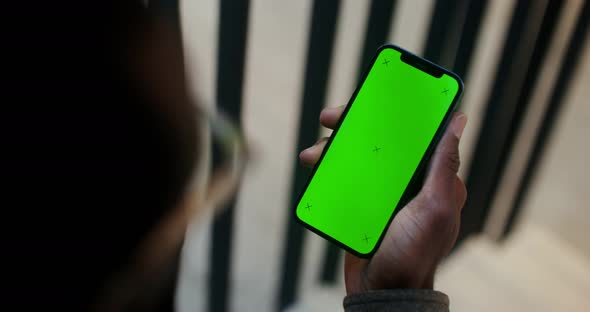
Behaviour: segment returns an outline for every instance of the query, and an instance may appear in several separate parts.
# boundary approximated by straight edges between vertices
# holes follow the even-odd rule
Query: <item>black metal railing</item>
[[[340,4],[340,0],[327,0],[325,1],[314,1],[306,61],[306,66],[300,115],[299,120],[299,127],[296,150],[302,150],[314,144],[318,137],[320,125],[317,120],[325,101],[330,68]],[[278,289],[277,308],[279,310],[294,302],[300,276],[303,245],[304,229],[294,221],[293,213],[287,213],[287,235],[283,250],[283,256],[281,278],[281,284]],[[292,180],[290,199],[288,205],[289,211],[294,211],[296,207],[299,193],[306,181],[310,171],[302,167],[297,159],[294,162],[294,176]]]
[[[549,98],[549,103],[544,113],[544,117],[540,124],[540,128],[536,135],[533,149],[529,154],[528,161],[523,175],[519,184],[516,197],[513,201],[507,223],[503,231],[504,237],[512,231],[520,214],[523,203],[529,189],[530,184],[536,172],[541,158],[544,154],[548,139],[551,135],[556,121],[562,108],[564,103],[563,99],[569,90],[569,86],[575,71],[578,67],[581,55],[589,35],[590,13],[590,1],[586,0],[579,15],[572,35],[567,45],[565,57],[564,55],[557,78],[551,94]],[[546,35],[542,32],[539,36]]]
[[[486,103],[480,131],[475,145],[466,183],[470,194],[462,216],[462,226],[459,241],[482,230],[501,179],[516,136],[520,130],[535,85],[560,20],[565,2],[558,0],[535,1],[529,0],[517,0],[512,13],[489,97]],[[340,0],[314,0],[308,42],[296,151],[302,150],[317,141],[319,131],[318,116],[324,105],[340,8]],[[489,0],[435,0],[423,56],[453,69],[469,83],[467,78]],[[249,7],[249,0],[220,0],[219,13],[217,88],[217,105],[239,122],[241,117],[242,95]],[[519,215],[522,203],[546,146],[547,139],[551,133],[588,35],[588,24],[590,20],[590,1],[586,0],[583,5],[572,34],[532,149],[528,156],[528,163],[519,181],[517,194],[513,201],[503,234],[509,233]],[[276,289],[275,308],[280,311],[296,301],[302,261],[304,231],[292,218],[298,195],[310,172],[295,162],[291,186],[290,200],[287,204],[286,236],[283,249],[279,284]],[[230,266],[235,198],[226,210],[214,220],[211,244],[208,307],[209,311],[228,311],[231,270]],[[359,62],[359,75],[378,46],[386,42],[398,1],[371,0],[364,41]],[[334,283],[342,253],[334,246],[326,243],[319,280],[324,283]],[[178,2],[174,0],[150,1],[151,8],[161,10],[179,26]]]
[[[217,63],[216,100],[217,107],[223,111],[241,127],[243,85],[246,54],[246,45],[249,11],[249,0],[220,0],[219,37],[217,52]],[[227,311],[231,276],[232,247],[235,210],[237,194],[226,205],[222,212],[216,216],[213,222],[209,258],[210,263],[209,278],[209,291],[207,304],[209,311]],[[212,158],[214,163],[219,160],[220,155],[214,151]]]

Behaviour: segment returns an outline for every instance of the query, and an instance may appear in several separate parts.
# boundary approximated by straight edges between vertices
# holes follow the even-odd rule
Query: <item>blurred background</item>
[[[318,117],[322,107],[347,104],[362,68],[381,44],[393,43],[455,71],[464,78],[466,91],[459,107],[470,119],[461,144],[462,172],[470,194],[463,214],[461,236],[457,247],[440,268],[434,287],[450,295],[452,311],[586,311],[590,305],[590,250],[589,167],[590,103],[590,41],[587,29],[590,18],[590,1],[525,0],[388,0],[281,0],[160,0],[147,3],[159,7],[182,34],[192,95],[230,114],[239,122],[256,156],[236,197],[221,214],[200,219],[191,228],[184,248],[178,299],[179,311],[340,311],[343,305],[342,252],[293,222],[291,212],[309,171],[298,165],[297,152],[329,132],[319,127]]]

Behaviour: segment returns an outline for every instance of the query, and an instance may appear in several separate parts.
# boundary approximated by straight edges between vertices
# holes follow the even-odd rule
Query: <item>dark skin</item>
[[[412,288],[432,289],[436,267],[449,252],[455,243],[459,231],[461,211],[467,196],[465,185],[457,175],[460,164],[458,147],[460,138],[467,121],[466,115],[455,112],[430,161],[424,185],[419,194],[398,213],[392,222],[376,254],[370,259],[361,259],[349,253],[345,255],[345,278],[346,290],[349,295],[379,289]],[[307,166],[312,166],[318,161],[328,139],[323,137],[313,146],[301,152],[299,156],[302,163]],[[320,118],[321,124],[327,128],[334,129],[344,110],[344,106],[323,109]]]

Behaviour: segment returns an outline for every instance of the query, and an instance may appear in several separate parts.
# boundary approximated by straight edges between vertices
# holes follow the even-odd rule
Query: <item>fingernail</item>
[[[465,114],[460,113],[455,119],[454,133],[457,138],[460,139],[467,123],[467,118]]]
[[[316,145],[312,145],[312,146],[305,149],[301,152],[301,154],[310,152]]]
[[[346,105],[341,105],[339,106],[327,107],[326,110],[330,111],[334,111],[341,110],[343,106],[344,106]]]
[[[307,152],[312,150],[320,144],[323,140],[324,139],[318,139],[313,145],[302,151],[302,153]]]

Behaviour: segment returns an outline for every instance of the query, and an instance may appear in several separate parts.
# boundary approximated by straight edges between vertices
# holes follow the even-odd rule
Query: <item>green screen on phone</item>
[[[402,50],[392,46],[381,48],[363,82],[353,96],[319,163],[314,167],[314,172],[296,208],[296,217],[314,231],[358,255],[369,255],[373,253],[392,218],[402,197],[423,159],[432,149],[431,144],[447,119],[462,89],[460,80],[453,74],[430,63],[422,63],[436,68],[438,74],[428,73],[402,60]]]

